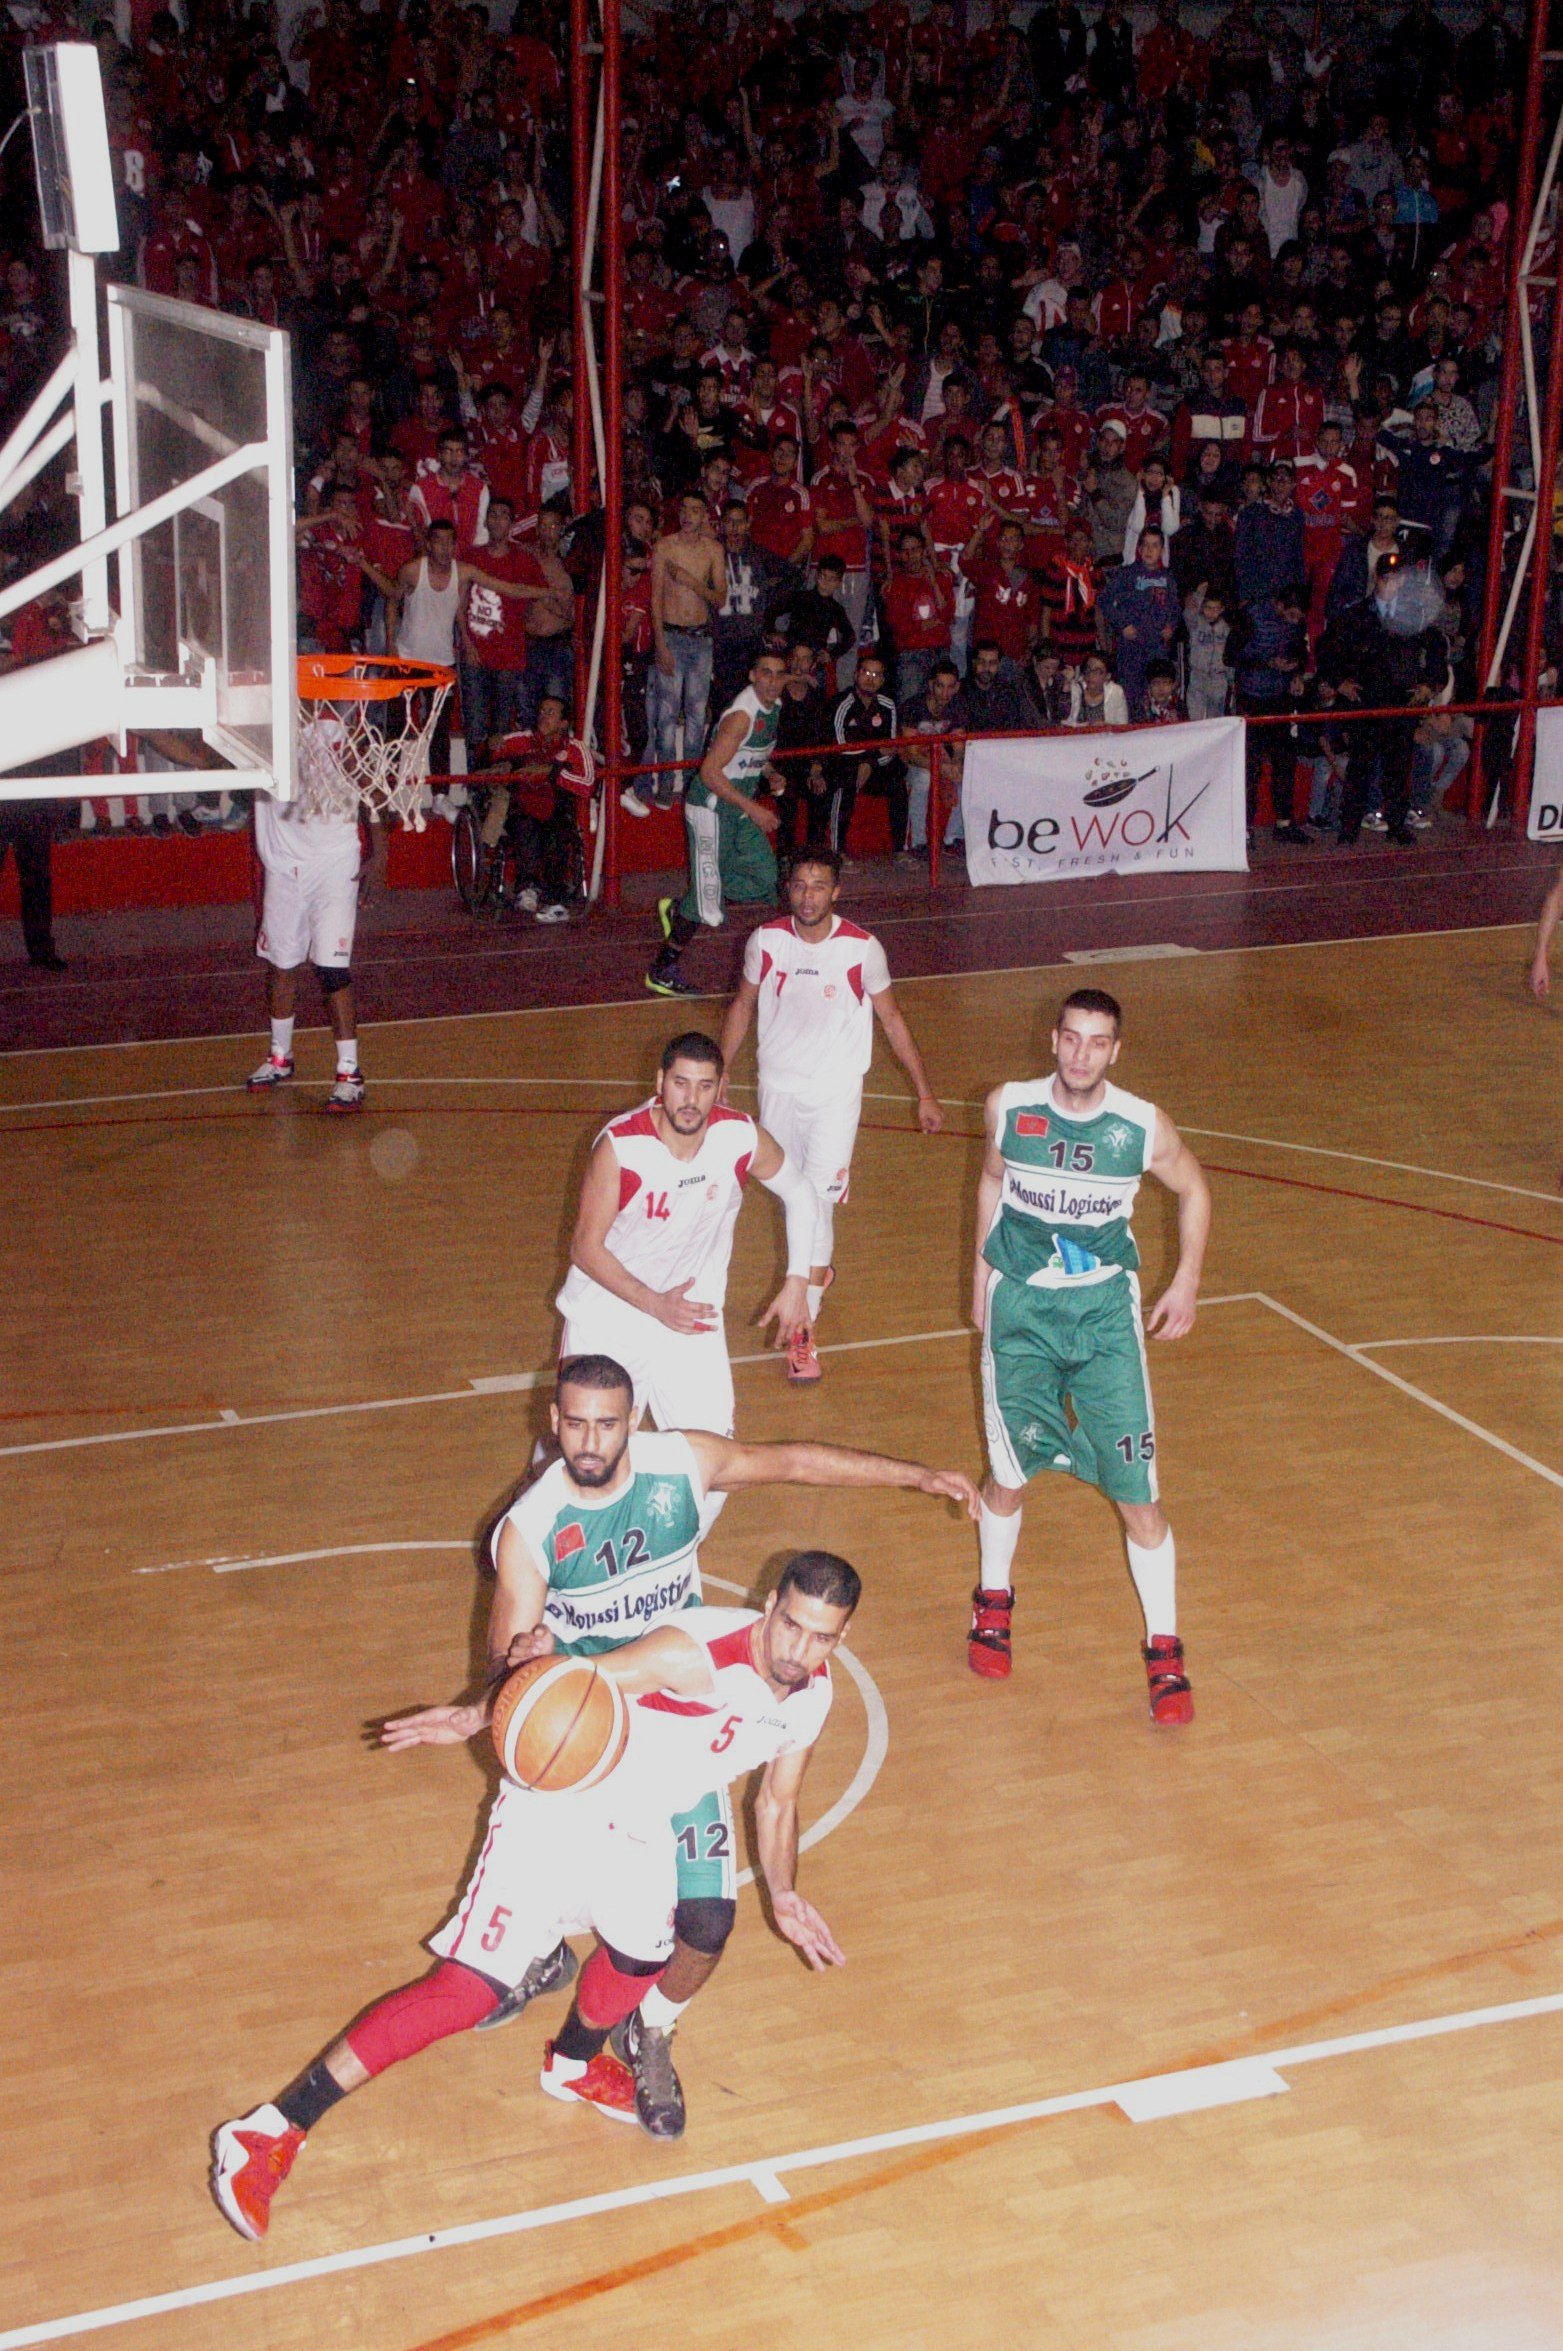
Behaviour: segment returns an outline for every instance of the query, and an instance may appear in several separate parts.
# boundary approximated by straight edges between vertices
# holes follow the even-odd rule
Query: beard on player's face
[[[711,1105],[679,1101],[669,1103],[665,1098],[662,1105],[665,1115],[678,1133],[686,1135],[696,1133],[709,1121]]]
[[[581,1487],[594,1489],[605,1486],[612,1481],[623,1459],[629,1441],[628,1430],[616,1444],[589,1440],[573,1456],[560,1440],[570,1478]]]

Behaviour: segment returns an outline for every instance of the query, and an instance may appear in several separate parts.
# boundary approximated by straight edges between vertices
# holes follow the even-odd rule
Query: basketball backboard
[[[122,512],[145,509],[241,449],[265,445],[264,461],[196,497],[163,522],[133,538],[120,555],[117,637],[131,711],[154,680],[210,672],[215,708],[200,722],[206,740],[239,768],[266,776],[279,797],[293,796],[296,722],[292,440],[288,335],[242,319],[112,284],[107,290],[116,495]]]
[[[101,374],[96,271],[84,241],[103,249],[114,232],[112,213],[83,227],[79,207],[92,140],[102,138],[101,113],[83,129],[81,100],[98,69],[95,52],[61,44],[58,63],[82,70],[36,77],[50,119],[33,124],[46,205],[68,145],[73,175],[56,205],[69,275],[72,344],[0,446],[0,509],[73,443],[81,542],[0,591],[0,621],[53,588],[65,590],[81,650],[0,677],[0,755],[28,764],[96,739],[150,729],[196,729],[246,782],[294,797],[297,754],[290,340],[287,334],[235,316],[116,284],[106,287],[110,371]],[[101,778],[16,772],[0,773],[0,798],[74,797]],[[112,467],[105,465],[103,410],[108,409]]]

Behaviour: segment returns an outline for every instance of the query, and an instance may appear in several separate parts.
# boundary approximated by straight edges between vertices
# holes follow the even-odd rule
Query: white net
[[[433,735],[451,688],[447,683],[413,690],[385,702],[300,700],[299,803],[305,814],[356,819],[360,813],[395,818],[421,832],[425,824],[422,803]]]

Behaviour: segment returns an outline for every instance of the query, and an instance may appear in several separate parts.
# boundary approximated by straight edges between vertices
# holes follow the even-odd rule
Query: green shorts
[[[690,883],[678,910],[685,920],[717,927],[723,922],[725,904],[768,905],[777,902],[778,866],[769,835],[741,811],[725,801],[700,806],[686,801],[685,816]]]
[[[981,1359],[988,1459],[995,1481],[1016,1491],[1045,1469],[1071,1473],[1120,1503],[1149,1504],[1158,1500],[1154,1423],[1144,1345],[1138,1278],[1131,1272],[1076,1287],[1034,1288],[996,1273],[990,1273]]]
[[[734,1821],[726,1788],[708,1794],[693,1810],[674,1816],[672,1824],[677,1847],[677,1894],[680,1901],[692,1899],[732,1899],[735,1893],[736,1875]]]

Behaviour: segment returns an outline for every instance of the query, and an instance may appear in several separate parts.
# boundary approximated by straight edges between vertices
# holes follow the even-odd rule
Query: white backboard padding
[[[0,761],[6,771],[23,771],[37,760],[106,736],[118,737],[124,718],[121,665],[114,643],[104,640],[0,676]]]

